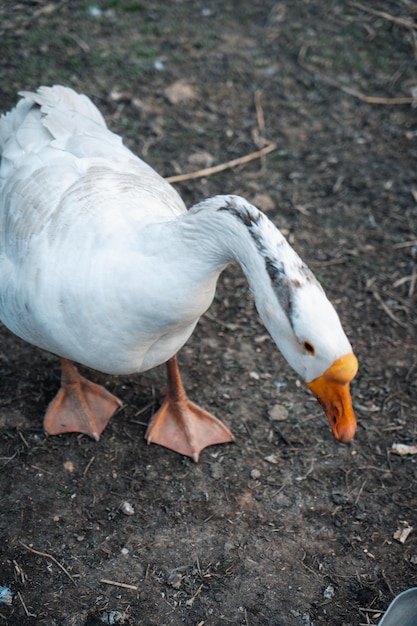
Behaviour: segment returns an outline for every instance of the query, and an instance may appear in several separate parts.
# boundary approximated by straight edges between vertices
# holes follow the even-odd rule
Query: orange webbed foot
[[[190,457],[197,463],[200,452],[207,446],[234,441],[234,437],[228,428],[217,418],[202,409],[188,399],[183,388],[176,357],[167,362],[168,378],[168,390],[167,395],[161,407],[151,419],[145,436],[149,444],[154,443],[161,445],[181,454]]]
[[[62,376],[61,381],[61,387],[57,394],[48,407],[44,420],[44,427],[47,434],[54,435],[69,432],[77,432],[86,434],[98,441],[110,418],[119,408],[123,406],[121,401],[103,387],[92,382],[80,375],[75,367],[67,359],[61,359]]]

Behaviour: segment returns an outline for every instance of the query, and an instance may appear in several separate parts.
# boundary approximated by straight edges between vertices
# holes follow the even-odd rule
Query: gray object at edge
[[[401,593],[392,601],[384,615],[384,616],[377,626],[417,626],[417,588],[411,588]]]

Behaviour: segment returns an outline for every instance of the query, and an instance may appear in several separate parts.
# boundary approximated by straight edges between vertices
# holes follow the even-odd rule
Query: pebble
[[[328,585],[325,589],[323,593],[323,595],[324,599],[329,600],[333,598],[335,593],[335,589],[334,589],[333,585]]]
[[[91,17],[100,17],[103,13],[103,12],[99,7],[95,6],[90,6],[88,10]]]
[[[13,593],[9,588],[4,586],[0,586],[0,603],[6,604],[7,605],[11,605],[13,598]]]
[[[251,479],[256,480],[260,478],[261,474],[260,470],[255,468],[251,470],[250,475]]]
[[[129,502],[125,501],[121,504],[120,508],[121,512],[125,515],[130,516],[135,514],[135,511],[133,507]]]
[[[176,570],[174,570],[170,572],[170,573],[167,580],[168,585],[172,586],[175,589],[180,589],[183,578],[182,574]]]
[[[100,621],[104,623],[112,626],[118,624],[123,624],[125,620],[124,619],[124,614],[123,614],[119,611],[104,611],[101,616]]]
[[[283,406],[279,404],[276,404],[270,408],[268,412],[269,419],[272,421],[284,421],[288,419],[288,410]]]
[[[265,461],[272,464],[279,464],[280,462],[280,458],[278,455],[272,454],[265,457],[264,458]]]
[[[215,462],[210,465],[210,473],[211,477],[215,479],[219,479],[223,477],[224,471],[222,464],[218,462]]]

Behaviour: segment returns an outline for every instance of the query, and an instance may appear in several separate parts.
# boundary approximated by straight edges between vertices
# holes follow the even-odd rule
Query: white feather
[[[202,314],[211,304],[219,274],[230,261],[237,260],[246,274],[263,321],[290,364],[307,381],[323,373],[333,361],[352,350],[332,306],[301,260],[268,218],[243,199],[235,196],[221,196],[205,201],[187,211],[178,194],[156,172],[124,146],[121,138],[108,130],[101,114],[89,99],[63,87],[40,88],[37,93],[23,92],[24,99],[0,121],[0,144],[2,155],[0,174],[0,318],[9,329],[27,341],[56,354],[108,373],[138,373],[166,361],[185,344]],[[315,344],[314,356],[305,351],[304,340]]]

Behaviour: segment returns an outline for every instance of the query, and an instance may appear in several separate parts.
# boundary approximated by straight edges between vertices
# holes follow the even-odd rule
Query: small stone
[[[119,611],[104,611],[101,616],[100,621],[111,626],[118,624],[123,624],[125,620],[124,618],[124,614]]]
[[[349,501],[348,497],[344,494],[337,492],[333,492],[331,495],[331,499],[333,503],[340,506],[341,505],[345,505],[349,503]]]
[[[13,598],[13,593],[8,587],[4,586],[0,586],[0,603],[3,603],[9,606],[12,604]]]
[[[280,463],[280,459],[278,455],[272,454],[265,457],[264,458],[265,461],[272,464],[278,464]]]
[[[103,12],[99,7],[95,6],[90,6],[88,10],[90,16],[94,17],[98,17],[102,16]]]
[[[256,480],[260,478],[261,474],[260,470],[255,468],[251,470],[250,475],[251,479]]]
[[[323,593],[323,595],[324,599],[329,600],[333,598],[335,593],[335,590],[333,586],[332,585],[328,585],[325,589]]]
[[[167,581],[168,585],[169,585],[175,589],[179,589],[181,585],[183,578],[183,577],[178,571],[174,570],[169,574]]]
[[[284,421],[288,419],[288,410],[283,406],[279,404],[276,404],[270,408],[268,412],[269,419],[272,421]]]
[[[125,501],[121,504],[120,508],[121,512],[125,515],[130,516],[135,514],[135,511],[133,507],[129,502]]]
[[[218,462],[215,462],[210,465],[210,473],[211,477],[215,479],[219,479],[223,477],[224,471],[222,464]]]

